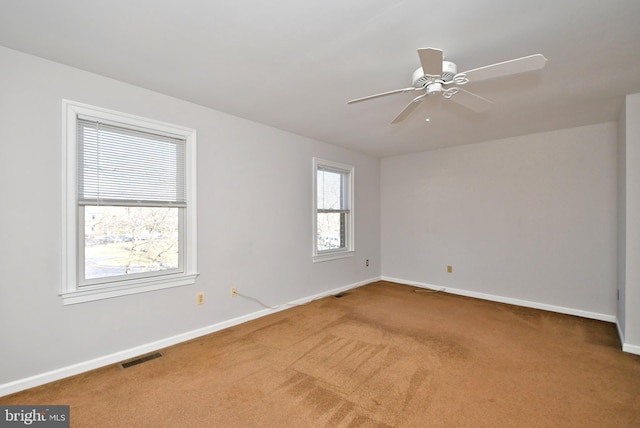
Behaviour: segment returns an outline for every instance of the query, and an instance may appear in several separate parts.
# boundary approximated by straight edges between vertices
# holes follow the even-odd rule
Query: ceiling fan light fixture
[[[442,83],[438,82],[434,82],[426,87],[426,94],[429,95],[436,92],[442,92]]]

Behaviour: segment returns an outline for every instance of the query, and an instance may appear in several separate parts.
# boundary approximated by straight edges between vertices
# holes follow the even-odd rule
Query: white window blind
[[[78,156],[77,160],[78,174],[78,204],[83,205],[160,206],[186,207],[185,170],[185,155],[186,141],[180,138],[117,125],[79,116],[77,122]]]

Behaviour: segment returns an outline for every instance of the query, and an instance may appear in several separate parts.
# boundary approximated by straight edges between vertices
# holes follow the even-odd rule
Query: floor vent
[[[161,352],[158,352],[151,354],[123,363],[119,364],[123,369],[126,368],[140,364],[163,356]]]
[[[333,296],[336,298],[341,298],[350,294],[346,292],[343,292],[339,293]]]

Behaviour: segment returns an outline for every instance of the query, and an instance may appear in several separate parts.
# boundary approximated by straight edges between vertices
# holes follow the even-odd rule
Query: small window
[[[353,210],[353,183],[354,167],[314,158],[314,244],[313,255],[314,261],[321,261],[352,256],[354,251]]]
[[[66,304],[88,301],[193,283],[196,277],[195,164],[195,131],[180,127],[71,102],[65,100],[65,134],[64,141],[66,153],[65,198],[65,264],[62,295]]]

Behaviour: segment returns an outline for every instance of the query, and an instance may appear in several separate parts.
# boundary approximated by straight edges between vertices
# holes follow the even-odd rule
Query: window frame
[[[352,257],[355,253],[355,212],[354,208],[355,192],[354,186],[355,180],[355,170],[354,166],[314,157],[313,160],[313,178],[312,182],[313,190],[313,200],[312,205],[313,209],[312,246],[312,259],[313,263],[345,258]],[[323,167],[337,172],[344,173],[347,177],[346,183],[348,187],[346,201],[348,205],[348,212],[346,213],[345,226],[346,227],[345,236],[346,244],[344,248],[321,250],[318,249],[317,240],[318,218],[318,185],[317,178],[319,169]]]
[[[62,259],[62,274],[60,295],[65,305],[92,301],[168,288],[193,284],[197,276],[197,229],[196,154],[196,130],[180,126],[67,100],[62,100]],[[85,281],[80,275],[84,249],[84,226],[82,208],[78,202],[77,191],[78,176],[77,167],[77,144],[76,124],[78,116],[89,117],[137,129],[142,129],[160,134],[176,136],[185,140],[185,159],[186,207],[180,209],[181,225],[180,235],[181,271],[166,273],[151,272],[143,275],[137,274],[130,277],[117,276],[113,280],[95,281]]]

